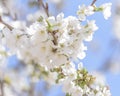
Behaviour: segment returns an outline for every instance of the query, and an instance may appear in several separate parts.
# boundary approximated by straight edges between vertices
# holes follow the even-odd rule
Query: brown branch
[[[52,32],[51,33],[53,37],[53,41],[54,45],[57,45],[58,44],[57,39],[57,37],[55,37],[55,33],[57,32],[54,31]]]
[[[91,4],[91,6],[93,6],[97,0],[93,0]]]
[[[46,8],[46,13],[49,18],[49,10],[48,3],[46,3],[46,7],[45,10]]]
[[[28,92],[29,96],[34,96],[35,86],[36,85],[32,82],[30,82],[30,88]]]
[[[48,3],[45,3],[44,5],[43,0],[38,0],[39,6],[42,6],[47,16],[49,17],[49,10]]]
[[[4,24],[6,26],[11,30],[13,29],[13,27],[6,23],[2,20],[1,15],[0,17],[0,23]]]
[[[4,84],[3,80],[0,80],[0,89],[1,93],[0,96],[4,96]]]

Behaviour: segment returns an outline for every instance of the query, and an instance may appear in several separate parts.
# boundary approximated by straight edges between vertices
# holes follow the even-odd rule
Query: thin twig
[[[39,6],[42,6],[47,16],[49,17],[49,10],[48,3],[45,3],[44,5],[43,0],[38,0]]]
[[[93,3],[92,1],[91,6],[93,6],[97,0],[93,0]]]
[[[5,15],[10,16],[13,20],[17,20],[18,18],[16,13],[14,13],[14,16],[12,16],[8,7],[6,4],[7,3],[6,0],[3,0],[2,2],[4,6],[8,11],[7,13],[4,13]]]
[[[11,30],[13,29],[13,27],[6,23],[2,20],[1,15],[0,17],[0,23],[4,24],[6,26]]]

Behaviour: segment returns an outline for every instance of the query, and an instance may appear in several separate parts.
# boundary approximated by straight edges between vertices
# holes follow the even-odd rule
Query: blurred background
[[[101,13],[97,13],[89,18],[90,20],[95,19],[96,21],[96,23],[99,28],[94,34],[93,39],[91,42],[85,42],[85,44],[88,48],[88,50],[86,52],[86,56],[82,61],[84,65],[84,66],[89,72],[94,71],[98,71],[102,72],[105,76],[108,84],[110,87],[110,91],[111,89],[112,96],[120,96],[120,51],[120,0],[97,0],[96,3],[97,7],[98,6],[104,3],[112,2],[112,17],[107,20],[105,20]],[[42,13],[41,12],[43,11],[39,10],[38,12],[38,3],[37,5],[34,1],[36,0],[8,0],[9,2],[8,1],[6,5],[9,9],[9,7],[14,6],[15,7],[14,10],[10,9],[12,10],[11,17],[14,19],[24,20],[27,19],[28,23],[29,21],[28,25],[35,21],[35,18],[39,17]],[[76,10],[78,9],[78,5],[84,4],[89,5],[91,4],[92,0],[49,0],[48,5],[49,3],[49,11],[52,15],[56,15],[61,12],[62,12],[65,14],[65,18],[66,17],[71,15],[76,16]],[[54,86],[48,90],[44,81],[42,80],[36,84],[35,90],[39,91],[41,95],[35,95],[38,96],[64,96],[64,93],[62,93],[61,86]],[[10,61],[9,67],[12,68],[18,63],[17,58],[14,56],[8,59],[9,63]],[[47,2],[47,0],[44,0],[44,2]],[[0,0],[1,3],[3,1],[1,0]]]

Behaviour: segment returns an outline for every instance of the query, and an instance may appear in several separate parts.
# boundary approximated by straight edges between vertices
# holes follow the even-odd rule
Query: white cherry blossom
[[[102,7],[104,18],[107,19],[111,16],[111,9],[112,3],[106,3],[100,6],[101,9]]]
[[[15,90],[16,92],[21,94],[24,90],[27,91],[29,90],[29,85],[26,81],[27,78],[30,78],[32,83],[38,82],[39,78],[43,78],[48,84],[53,85],[57,84],[62,86],[63,92],[65,92],[66,96],[111,96],[110,90],[107,86],[106,82],[102,75],[97,73],[93,74],[88,73],[88,71],[83,67],[82,63],[78,64],[76,69],[75,63],[74,65],[73,61],[75,60],[82,59],[86,56],[85,50],[88,48],[84,45],[84,41],[91,41],[94,33],[98,28],[95,23],[95,20],[87,20],[86,17],[92,15],[97,11],[101,11],[100,9],[102,8],[103,13],[106,20],[111,14],[110,10],[111,8],[111,3],[106,3],[108,4],[104,4],[97,8],[96,6],[88,6],[84,5],[80,6],[77,12],[78,17],[72,16],[64,17],[64,13],[61,13],[56,16],[41,16],[39,17],[40,14],[36,13],[33,15],[28,15],[27,20],[34,23],[30,24],[30,26],[27,26],[27,21],[23,22],[18,20],[19,21],[12,21],[8,24],[12,25],[12,29],[7,28],[6,24],[4,23],[3,22],[4,27],[1,27],[0,34],[0,69],[2,69],[3,68],[2,64],[6,62],[3,62],[7,57],[15,55],[20,60],[24,62],[24,65],[23,63],[25,69],[19,74],[16,72],[7,70],[4,74],[5,74],[2,79],[7,81],[6,85],[7,84],[9,83]],[[6,92],[7,92],[11,95],[15,96],[12,92],[12,91],[8,85],[5,86]],[[53,0],[53,2],[62,2],[59,0]],[[3,72],[0,70],[0,71],[0,76]],[[2,13],[3,14],[1,10],[0,12],[0,17]],[[11,6],[10,8],[9,8],[11,11]],[[12,15],[14,15],[13,12]],[[2,49],[5,48],[7,49]],[[4,55],[2,54],[5,53]]]

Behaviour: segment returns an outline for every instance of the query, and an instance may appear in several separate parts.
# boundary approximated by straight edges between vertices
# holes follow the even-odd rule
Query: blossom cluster
[[[102,11],[104,15],[105,19],[107,19],[111,15],[110,11],[111,3],[107,3],[109,4],[104,4],[99,7],[94,6],[96,5],[87,6],[83,5],[84,6],[79,6],[79,8],[77,12],[78,17],[72,16],[64,17],[63,13],[58,14],[56,17],[52,16],[46,17],[40,16],[37,20],[37,21],[32,24],[28,27],[25,27],[22,31],[21,28],[17,28],[9,29],[8,27],[4,27],[0,33],[0,40],[1,44],[0,45],[6,49],[5,53],[6,53],[8,57],[14,55],[16,55],[19,60],[23,61],[26,65],[26,74],[30,76],[33,80],[33,82],[37,79],[41,78],[41,77],[45,79],[50,85],[57,84],[62,85],[63,90],[66,94],[66,96],[111,96],[109,88],[107,86],[103,80],[99,81],[95,75],[89,74],[85,68],[82,67],[84,66],[80,63],[76,69],[74,62],[73,64],[72,62],[78,59],[82,59],[86,56],[84,51],[88,48],[84,45],[84,41],[88,41],[92,40],[93,33],[99,28],[95,25],[95,20],[87,20],[86,17],[93,14],[98,11]],[[5,51],[3,49],[2,53],[0,50],[0,60],[4,56],[1,54]],[[84,20],[85,24],[82,24]],[[7,77],[11,79],[9,75]],[[9,80],[5,78],[5,81]],[[20,86],[23,87],[22,83]],[[19,91],[21,90],[20,88]]]

